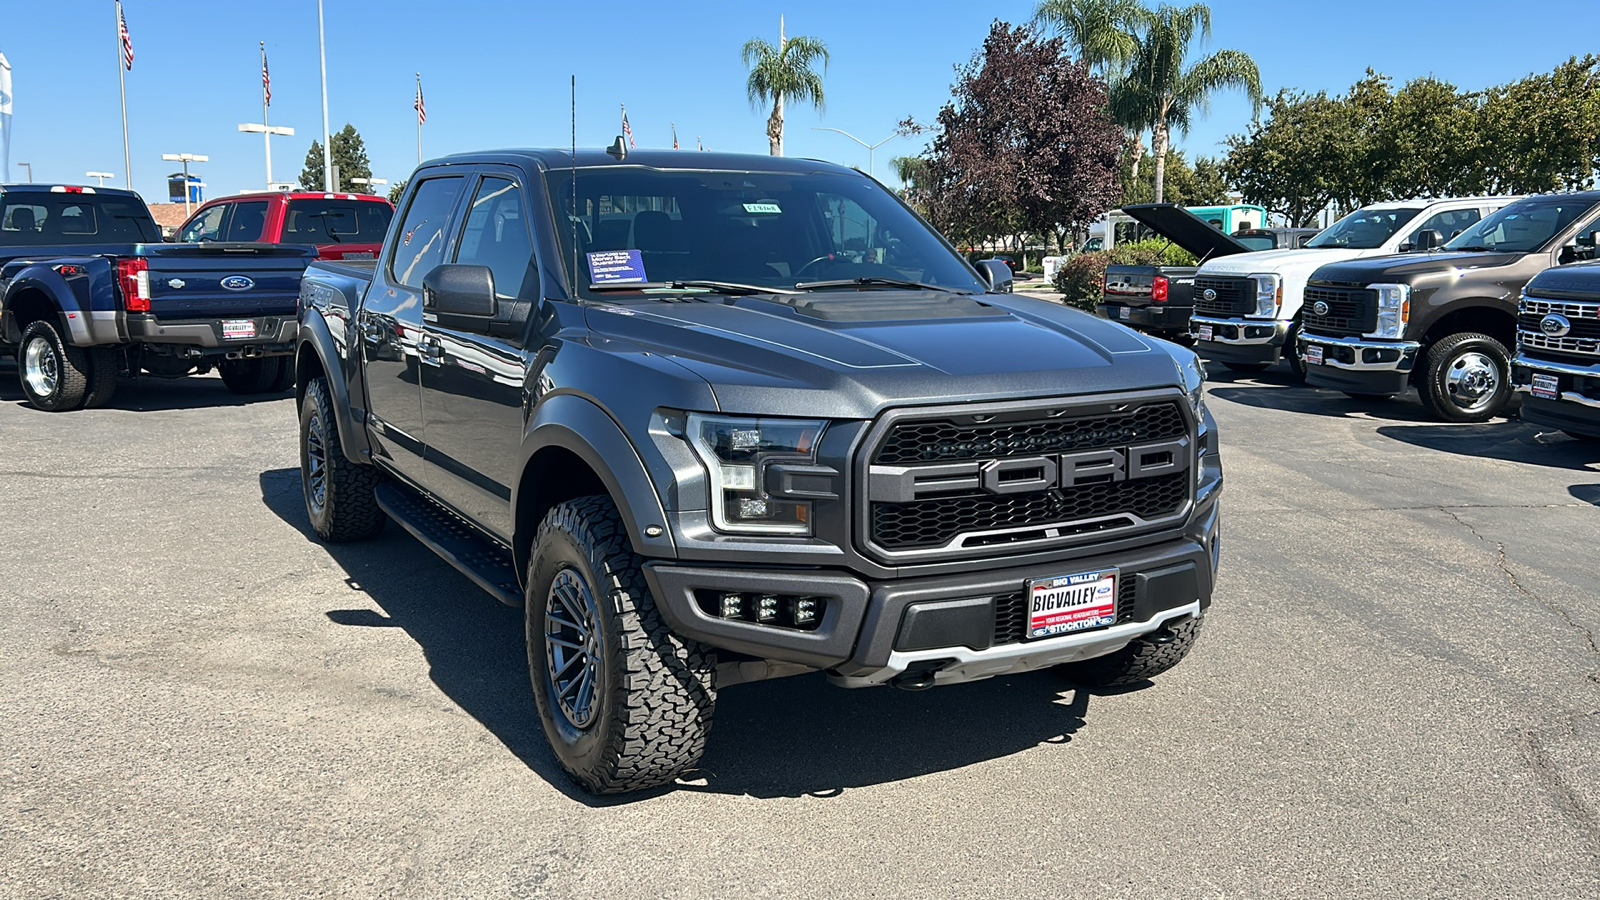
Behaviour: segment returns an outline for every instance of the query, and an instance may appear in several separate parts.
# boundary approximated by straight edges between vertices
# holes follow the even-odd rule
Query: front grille
[[[1247,278],[1197,277],[1193,284],[1194,308],[1197,314],[1230,317],[1255,313],[1254,284]],[[1216,294],[1215,299],[1207,299],[1205,293],[1208,289]]]
[[[1600,303],[1565,302],[1524,298],[1519,306],[1518,339],[1521,348],[1582,355],[1600,355]],[[1545,334],[1541,327],[1542,319],[1551,314],[1564,316],[1572,326],[1567,334],[1557,337]]]
[[[1376,330],[1376,292],[1364,289],[1350,289],[1309,286],[1305,289],[1302,310],[1303,329],[1310,333],[1338,336],[1359,336]],[[1326,303],[1329,308],[1325,315],[1319,315],[1314,311],[1318,301]]]
[[[1017,592],[994,597],[995,611],[995,621],[991,646],[1018,643],[1026,639],[1028,616],[1027,592]],[[1135,611],[1137,592],[1137,577],[1131,574],[1119,574],[1116,624],[1132,621]]]
[[[876,503],[872,505],[872,534],[877,543],[890,551],[942,547],[958,535],[1040,526],[1036,539],[1120,528],[1138,524],[1128,514],[1143,520],[1158,519],[1177,511],[1188,497],[1189,471],[1151,478],[1086,484],[1067,490],[1001,495],[986,494],[953,498],[938,498],[910,503]],[[978,533],[966,543],[969,548],[1029,538],[1028,534],[1011,534],[991,540]],[[1053,529],[1057,534],[1044,534],[1042,526],[1079,522]]]
[[[1188,428],[1177,403],[1147,404],[1131,411],[1091,417],[1002,424],[958,424],[951,420],[896,424],[874,458],[876,464],[900,464],[1025,456],[1040,453],[1077,451],[1182,437]]]

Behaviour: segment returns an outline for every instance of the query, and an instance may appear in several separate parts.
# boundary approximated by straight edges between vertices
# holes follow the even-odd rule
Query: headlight
[[[727,532],[800,534],[811,533],[811,502],[772,498],[765,492],[764,475],[769,462],[814,463],[818,442],[827,422],[778,418],[739,418],[690,413],[687,418],[689,441],[709,474],[711,520],[716,529]]]
[[[1205,411],[1205,392],[1206,372],[1198,356],[1190,353],[1189,359],[1178,362],[1183,381],[1185,393],[1197,419],[1203,419]]]
[[[1272,318],[1276,317],[1282,298],[1282,284],[1280,276],[1273,274],[1249,275],[1249,279],[1255,286],[1256,311],[1252,314],[1257,317]]]
[[[1368,284],[1368,289],[1374,291],[1377,301],[1377,322],[1375,331],[1368,336],[1376,338],[1397,339],[1402,337],[1409,318],[1409,308],[1410,285],[1405,284]]]

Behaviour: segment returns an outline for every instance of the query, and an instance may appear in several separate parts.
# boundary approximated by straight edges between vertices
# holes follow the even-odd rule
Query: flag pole
[[[269,115],[268,87],[265,81],[267,70],[267,62],[264,47],[264,41],[260,42],[263,77],[263,125],[266,169],[266,189],[271,191],[272,179],[270,141],[271,133]]]
[[[422,133],[423,115],[421,107],[423,102],[420,84],[420,72],[416,72],[418,105],[417,114],[417,159],[419,166],[422,162]]]
[[[121,98],[121,112],[125,162],[126,183],[129,190],[134,190],[131,169],[131,154],[127,121],[124,56],[123,40],[121,34],[124,20],[122,14],[120,0],[115,3],[117,42],[117,68],[119,75],[119,87]]]
[[[319,56],[321,75],[322,122],[324,160],[323,164],[324,176],[324,190],[328,192],[334,191],[329,126],[324,21],[322,0],[318,0]]]

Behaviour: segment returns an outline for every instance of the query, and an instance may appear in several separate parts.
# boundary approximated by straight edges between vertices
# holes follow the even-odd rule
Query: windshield
[[[559,229],[569,281],[587,298],[639,283],[714,282],[793,291],[798,283],[861,279],[913,282],[958,291],[983,292],[986,288],[960,258],[880,185],[864,176],[829,173],[782,173],[692,170],[667,171],[629,167],[609,167],[549,172],[547,179],[558,220],[570,225]]]
[[[1254,233],[1252,234],[1237,234],[1233,235],[1234,240],[1254,251],[1274,249],[1277,245],[1273,233]]]
[[[1377,249],[1386,241],[1421,212],[1421,208],[1392,208],[1388,209],[1362,209],[1345,216],[1303,246],[1309,248]]]
[[[141,200],[125,196],[76,193],[52,193],[15,191],[0,195],[0,245],[19,246],[50,246],[150,242],[161,241],[159,229]]]
[[[1509,252],[1531,252],[1538,249],[1567,228],[1572,222],[1595,206],[1594,199],[1560,195],[1525,199],[1501,208],[1446,243],[1445,249]]]

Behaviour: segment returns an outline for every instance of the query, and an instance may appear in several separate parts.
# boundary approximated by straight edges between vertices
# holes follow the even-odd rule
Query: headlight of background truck
[[[1276,317],[1282,298],[1281,277],[1275,274],[1249,275],[1249,280],[1255,285],[1256,309],[1253,316],[1268,318]]]
[[[1377,306],[1377,321],[1376,330],[1369,336],[1387,339],[1398,339],[1402,337],[1409,318],[1409,304],[1410,286],[1405,284],[1372,284],[1367,287],[1376,294]]]
[[[709,474],[711,520],[718,530],[735,533],[811,534],[811,502],[778,499],[768,496],[764,487],[765,468],[772,462],[814,463],[818,443],[826,421],[774,418],[740,418],[691,413],[687,417],[689,441]]]

